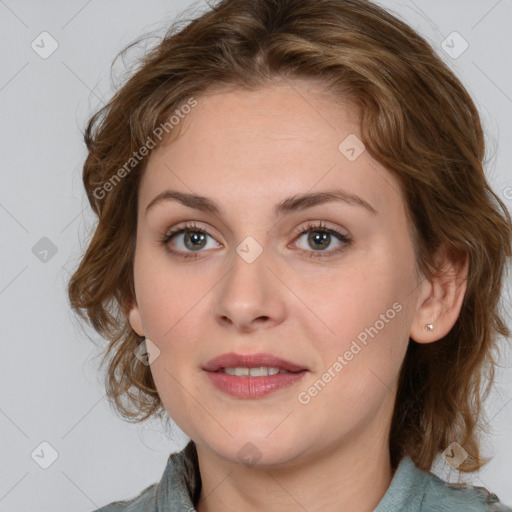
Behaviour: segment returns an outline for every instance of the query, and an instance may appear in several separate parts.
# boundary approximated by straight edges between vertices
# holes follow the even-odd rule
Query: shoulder
[[[428,473],[428,481],[426,486],[421,509],[423,511],[453,512],[457,511],[472,512],[512,512],[512,509],[501,503],[497,496],[484,487],[462,484],[450,483],[443,480],[432,473]]]
[[[201,481],[195,444],[191,440],[181,451],[171,453],[168,460],[160,482],[149,485],[136,496],[130,499],[122,501],[115,501],[92,512],[155,512],[179,509],[180,510],[190,511],[194,510],[192,502],[198,498],[201,488]]]
[[[409,456],[404,456],[398,466],[388,490],[374,512],[512,512],[512,509],[501,503],[497,496],[485,488],[466,484],[458,484],[445,481],[430,471],[425,471],[418,468]]]
[[[92,512],[157,512],[156,499],[156,491],[158,484],[155,483],[147,487],[138,494],[138,495],[131,499],[122,501],[115,501]]]

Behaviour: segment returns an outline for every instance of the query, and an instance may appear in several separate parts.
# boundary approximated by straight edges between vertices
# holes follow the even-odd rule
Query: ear
[[[143,337],[145,336],[144,331],[142,324],[140,312],[138,307],[135,301],[130,307],[128,311],[128,319],[131,327],[139,336]]]
[[[461,252],[449,251],[442,249],[437,259],[437,271],[430,280],[425,279],[421,286],[416,312],[411,327],[410,338],[419,343],[430,343],[440,339],[450,332],[459,317],[467,287],[469,260],[467,252]],[[426,329],[428,324],[433,326],[432,330]]]

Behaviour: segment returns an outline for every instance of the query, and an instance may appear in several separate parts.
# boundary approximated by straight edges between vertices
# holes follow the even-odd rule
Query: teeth
[[[253,368],[238,367],[234,368],[224,368],[223,371],[229,375],[240,376],[261,377],[271,375],[275,375],[279,373],[289,373],[285,371],[275,367],[261,367]]]

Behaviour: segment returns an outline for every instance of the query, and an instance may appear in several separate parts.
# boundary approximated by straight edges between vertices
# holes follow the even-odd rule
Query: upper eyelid
[[[340,236],[348,239],[352,239],[351,233],[343,233],[346,229],[333,225],[333,223],[323,220],[308,220],[293,229],[294,240],[302,236],[309,231],[316,229],[326,231],[332,230],[339,234]],[[211,230],[218,231],[214,228],[202,226],[200,221],[183,221],[183,223],[179,223],[165,230],[164,234],[166,237],[171,235],[175,237],[182,234],[187,231],[204,231],[209,236],[216,239],[216,237],[210,232]],[[268,238],[269,231],[267,231],[264,238]],[[221,243],[217,239],[217,243]],[[337,236],[335,233],[333,236]]]
[[[340,245],[336,248],[324,251],[310,251],[306,249],[298,248],[297,251],[302,254],[307,255],[311,260],[324,261],[341,254],[347,247],[352,245],[354,241],[351,234],[345,235],[338,228],[334,229],[329,228],[324,221],[315,221],[319,225],[314,225],[314,221],[308,221],[306,225],[302,225],[294,230],[294,238],[292,242],[295,246],[297,241],[307,233],[317,229],[318,231],[331,232],[330,235],[334,237]],[[176,236],[180,236],[188,231],[207,231],[198,226],[188,226],[183,226],[175,227],[170,230],[171,236],[166,235],[164,239],[159,241],[162,245],[166,246],[166,250],[178,257],[189,260],[191,258],[194,260],[200,257],[201,253],[206,252],[201,250],[197,251],[191,251],[183,250],[167,247],[168,243]],[[210,233],[206,232],[205,234],[215,240],[215,239]],[[190,220],[187,224],[193,224]]]
[[[214,228],[201,226],[197,221],[184,221],[183,223],[179,223],[170,227],[165,230],[165,236],[173,232],[176,236],[179,232],[188,231],[192,231],[196,230],[200,231],[204,231],[208,236],[213,237],[212,230],[214,233],[218,231]],[[192,224],[196,224],[195,228]],[[192,225],[186,225],[190,223]]]

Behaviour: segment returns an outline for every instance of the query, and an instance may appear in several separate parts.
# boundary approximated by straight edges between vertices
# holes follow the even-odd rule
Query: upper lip
[[[244,355],[233,353],[227,353],[214,358],[204,365],[203,369],[207,371],[214,372],[224,368],[229,368],[244,367],[248,368],[267,367],[274,367],[291,372],[297,372],[307,370],[307,368],[267,353],[248,354]]]

